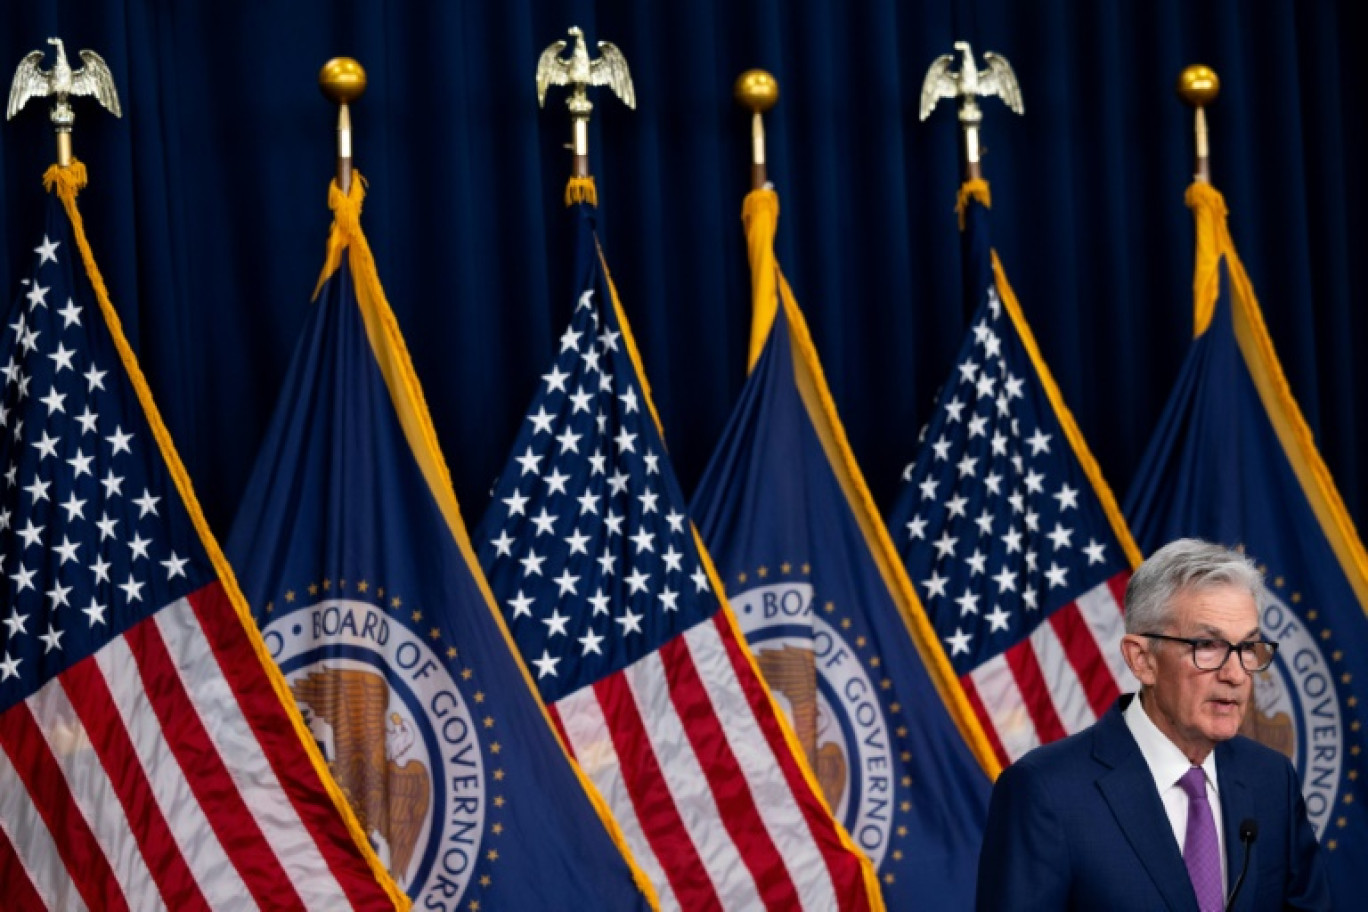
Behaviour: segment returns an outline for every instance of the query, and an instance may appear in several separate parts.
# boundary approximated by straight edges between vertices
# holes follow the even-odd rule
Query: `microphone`
[[[1251,818],[1245,818],[1239,825],[1239,840],[1245,847],[1244,859],[1241,872],[1235,884],[1226,907],[1226,912],[1233,910],[1238,895],[1247,874],[1253,845],[1257,838],[1259,829],[1257,821]]]

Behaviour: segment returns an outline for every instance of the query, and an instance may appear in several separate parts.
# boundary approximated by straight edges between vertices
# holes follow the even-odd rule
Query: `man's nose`
[[[1251,676],[1243,667],[1238,651],[1232,650],[1223,664],[1217,671],[1218,678],[1224,682],[1234,685],[1242,684]]]

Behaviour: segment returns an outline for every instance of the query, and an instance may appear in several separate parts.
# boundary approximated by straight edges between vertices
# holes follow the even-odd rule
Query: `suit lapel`
[[[1238,761],[1238,754],[1232,742],[1223,742],[1216,747],[1217,768],[1226,852],[1228,897],[1245,863],[1245,850],[1239,839],[1240,823],[1247,819],[1257,820],[1253,792],[1243,778],[1243,770]],[[1245,881],[1242,887],[1236,909],[1252,909],[1253,897],[1257,895],[1257,866],[1251,857]],[[1256,844],[1248,848],[1251,853],[1256,851]]]
[[[1170,823],[1154,784],[1152,775],[1117,706],[1094,727],[1094,759],[1109,769],[1097,778],[1097,785],[1122,831],[1170,910],[1197,910],[1196,898]]]

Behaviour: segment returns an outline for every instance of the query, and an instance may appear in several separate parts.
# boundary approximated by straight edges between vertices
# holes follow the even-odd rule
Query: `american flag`
[[[636,859],[654,883],[664,908],[866,909],[879,903],[871,870],[818,798],[810,775],[800,766],[728,609],[720,599],[655,422],[631,338],[596,250],[591,209],[580,205],[577,304],[550,371],[544,376],[474,542],[515,639],[569,749],[611,806]]]
[[[180,909],[394,907],[398,894],[376,877],[354,824],[349,828],[301,738],[302,725],[288,710],[238,592],[221,578],[224,567],[104,292],[75,216],[74,191],[63,190],[67,214],[53,197],[34,267],[6,320],[0,356],[5,358],[0,405],[0,823],[0,875],[6,909]]]
[[[1006,765],[1033,747],[1087,727],[1122,693],[1137,687],[1120,654],[1124,589],[1138,554],[1113,499],[1063,402],[986,240],[986,210],[978,201],[970,201],[965,245],[978,306],[950,379],[945,383],[888,522],[911,578],[967,694],[1000,760]]]

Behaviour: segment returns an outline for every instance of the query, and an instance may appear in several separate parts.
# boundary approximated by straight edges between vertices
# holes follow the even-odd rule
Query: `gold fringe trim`
[[[860,862],[863,882],[869,899],[869,912],[883,912],[884,907],[874,867],[864,852],[859,849],[826,804],[824,795],[808,763],[800,742],[789,721],[768,687],[725,594],[725,588],[702,538],[691,518],[690,526],[701,564],[719,601],[721,613],[764,692],[787,745],[813,794],[821,806],[825,809],[843,847],[852,853]],[[646,406],[665,446],[664,429],[655,405],[639,351],[601,247],[595,238],[597,251],[607,284],[624,346],[642,388]]]
[[[964,231],[966,227],[966,213],[968,204],[971,199],[977,200],[986,208],[991,209],[991,194],[988,182],[982,178],[964,181],[958,191],[955,210],[958,217],[958,224],[960,231]]]
[[[835,816],[809,763],[801,742],[784,710],[775,697],[762,672],[726,595],[725,587],[698,529],[690,518],[689,523],[701,564],[719,601],[721,615],[739,646],[742,654],[759,684],[789,750],[801,775],[819,806],[828,813],[828,820],[842,847],[854,857],[859,865],[867,906],[861,907],[867,912],[886,912],[877,872],[871,859],[853,840],[844,826]]]
[[[585,203],[596,207],[598,202],[595,182],[592,176],[586,177],[571,177],[567,184],[565,192],[565,203],[567,207],[571,206],[577,203]]]
[[[153,399],[152,394],[124,332],[84,232],[83,220],[76,205],[76,195],[87,183],[86,169],[75,159],[69,167],[51,166],[44,175],[44,183],[49,192],[56,192],[69,217],[85,269],[118,355],[142,408],[180,498],[256,656],[327,793],[339,813],[362,858],[397,910],[410,910],[412,901],[400,890],[373,850],[352,808],[331,775],[315,741],[303,721],[289,685],[268,652],[232,570],[207,524],[187,473]]]
[[[816,431],[875,562],[931,680],[954,723],[989,780],[994,780],[1003,769],[938,639],[860,469],[842,423],[804,317],[786,279],[780,274],[781,296],[795,354],[795,379]]]
[[[648,410],[664,445],[668,453],[663,425],[654,402],[649,381],[632,331],[601,246],[595,233],[595,247],[605,279],[609,288],[612,306],[616,315],[623,338],[625,349],[628,354],[640,383]]]
[[[634,882],[653,910],[660,907],[653,883],[637,863],[616,820],[601,793],[567,751],[499,609],[471,543],[426,400],[401,331],[380,282],[374,257],[359,221],[364,196],[363,177],[355,172],[349,192],[343,195],[334,181],[329,188],[329,205],[336,217],[328,240],[327,257],[315,298],[324,281],[338,268],[346,251],[369,344],[378,364],[404,434],[428,486],[508,650],[548,728],[613,843],[618,848],[633,877]]]
[[[998,257],[995,249],[992,253],[992,267],[999,296],[1013,323],[1063,431],[1093,490],[1132,569],[1138,567],[1142,560],[1142,553],[1135,542],[1122,512],[1095,458],[1091,452],[1046,363]]]
[[[1368,616],[1368,555],[1331,474],[1316,445],[1314,437],[1296,401],[1276,353],[1251,282],[1236,251],[1228,226],[1228,211],[1222,194],[1204,182],[1193,182],[1184,196],[1195,217],[1197,242],[1194,270],[1194,319],[1198,336],[1210,325],[1219,291],[1219,264],[1224,256],[1230,281],[1231,314],[1237,343],[1270,421],[1301,488],[1364,613]]]
[[[340,265],[343,252],[358,238],[365,244],[359,221],[365,196],[366,180],[358,171],[353,171],[352,180],[347,193],[342,192],[335,179],[330,182],[328,193],[328,205],[335,218],[328,239],[324,265],[311,299],[316,300],[326,281]]]
[[[937,642],[861,474],[838,416],[804,318],[774,254],[773,244],[780,206],[776,192],[760,189],[747,194],[742,213],[751,265],[753,317],[748,370],[752,370],[773,328],[779,306],[783,307],[795,353],[794,380],[824,450],[883,579],[933,680],[956,726],[991,780],[1001,769],[939,645],[928,649],[923,642]],[[883,907],[876,868],[833,815],[833,824],[843,847],[861,859],[862,878],[872,909]],[[787,743],[821,805],[831,811],[807,763],[805,753],[782,708],[774,704],[772,691],[765,685]],[[699,538],[700,550],[716,592],[723,595],[726,617],[741,642],[746,641],[723,594],[725,590]],[[765,680],[748,649],[747,656],[759,680]]]
[[[929,676],[959,732],[990,780],[1002,770],[987,738],[960,685],[917,596],[866,483],[846,435],[803,313],[775,257],[773,246],[779,208],[778,196],[773,190],[758,190],[748,193],[742,209],[752,270],[753,320],[750,367],[754,364],[772,328],[778,307],[782,306],[788,323],[790,341],[795,353],[795,382],[821,444],[883,580],[908,630],[908,635],[927,668]]]
[[[1195,181],[1188,187],[1184,197],[1186,205],[1192,210],[1196,229],[1193,290],[1194,296],[1194,338],[1203,334],[1210,324],[1219,294],[1222,241],[1226,230],[1228,211],[1223,195],[1208,183]]]

